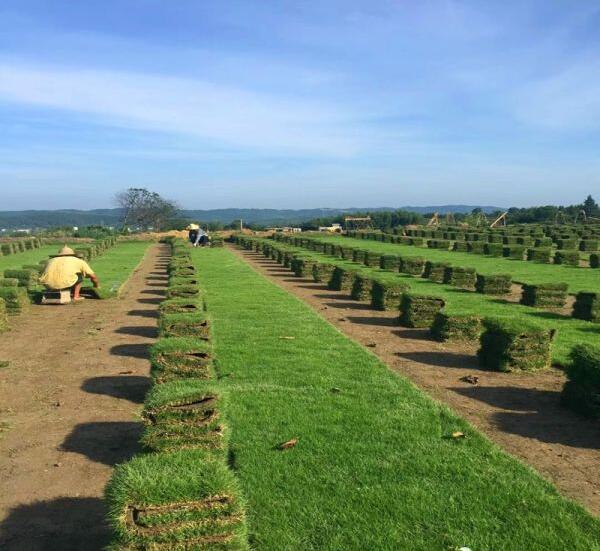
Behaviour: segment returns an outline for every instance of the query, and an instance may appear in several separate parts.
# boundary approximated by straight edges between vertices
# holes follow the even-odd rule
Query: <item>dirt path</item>
[[[430,340],[427,330],[402,328],[396,324],[397,312],[373,311],[368,304],[354,301],[345,293],[332,291],[310,279],[295,278],[291,271],[257,253],[232,249],[261,273],[306,302],[330,322],[354,340],[368,347],[393,369],[406,376],[436,399],[447,404],[507,451],[531,465],[555,484],[563,494],[582,504],[595,515],[600,515],[600,424],[580,418],[560,406],[559,397],[565,378],[563,372],[555,369],[533,374],[507,374],[485,371],[478,367],[475,355],[476,343],[471,346],[450,345]],[[461,380],[467,376],[478,377],[477,385]]]
[[[13,331],[0,335],[0,360],[9,360],[9,367],[0,370],[0,420],[6,427],[0,434],[0,550],[94,550],[103,548],[109,539],[102,496],[105,485],[115,464],[126,460],[138,451],[137,443],[141,428],[135,417],[149,385],[147,349],[156,337],[156,312],[165,284],[165,250],[156,244],[149,251],[126,285],[120,299],[101,301],[90,300],[74,305],[62,306],[36,306],[16,320]]]

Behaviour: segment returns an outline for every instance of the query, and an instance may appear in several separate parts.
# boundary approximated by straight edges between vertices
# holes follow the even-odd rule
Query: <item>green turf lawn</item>
[[[102,298],[108,298],[112,296],[116,296],[123,285],[131,275],[133,270],[141,261],[150,244],[149,242],[141,241],[133,241],[129,242],[118,242],[115,246],[108,249],[101,255],[88,262],[100,280]],[[84,287],[92,286],[88,279],[86,280]]]
[[[549,328],[554,328],[558,330],[554,341],[552,358],[554,363],[560,365],[567,365],[569,361],[569,352],[575,344],[583,341],[600,344],[600,328],[597,324],[544,310],[509,302],[501,298],[460,289],[444,284],[435,283],[427,279],[399,273],[388,272],[375,268],[371,268],[350,261],[346,261],[320,253],[280,243],[269,241],[269,243],[290,248],[301,253],[305,257],[349,268],[359,267],[361,272],[374,277],[397,279],[410,285],[412,292],[438,296],[446,301],[446,312],[457,314],[477,314],[483,316],[501,316],[534,321]]]
[[[379,242],[371,240],[350,238],[341,236],[323,235],[319,234],[318,238],[341,245],[375,251],[384,254],[395,254],[410,257],[422,257],[427,260],[447,262],[456,266],[474,267],[480,274],[505,273],[511,273],[515,282],[532,284],[562,282],[569,284],[569,292],[573,294],[582,291],[600,291],[600,271],[596,269],[559,265],[537,263],[530,261],[491,257],[479,254],[440,250],[414,246]]]
[[[51,254],[56,254],[60,248],[58,245],[44,245],[40,248],[5,256],[0,256],[0,278],[6,269],[17,269],[27,264],[38,264],[39,261],[47,259]]]
[[[340,333],[302,302],[265,279],[227,249],[201,249],[193,252],[213,321],[214,344],[221,380],[229,394],[227,417],[232,428],[230,462],[247,498],[251,547],[263,550],[453,550],[465,545],[474,550],[600,550],[600,522],[575,505],[560,497],[552,486],[516,460],[502,452],[455,415],[420,392],[410,382],[390,372],[376,357]],[[298,445],[284,452],[276,448],[279,443],[298,437]],[[466,433],[466,439],[452,439],[454,430]]]

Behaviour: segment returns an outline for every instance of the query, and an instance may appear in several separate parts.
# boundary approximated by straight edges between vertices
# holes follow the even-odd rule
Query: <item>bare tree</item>
[[[144,188],[130,188],[122,192],[118,193],[115,200],[117,205],[123,210],[122,222],[124,227],[135,225],[145,229],[152,228],[156,231],[161,231],[167,221],[175,216],[179,209],[176,204],[161,197],[158,193],[150,191]]]

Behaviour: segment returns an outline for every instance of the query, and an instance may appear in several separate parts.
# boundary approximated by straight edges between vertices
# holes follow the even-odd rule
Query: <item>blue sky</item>
[[[146,186],[190,208],[250,207],[283,208],[422,205],[458,203],[510,206],[579,202],[589,193],[600,195],[600,2],[546,1],[316,1],[142,0],[64,1],[3,0],[0,7],[0,209],[110,207],[115,192],[130,186]]]

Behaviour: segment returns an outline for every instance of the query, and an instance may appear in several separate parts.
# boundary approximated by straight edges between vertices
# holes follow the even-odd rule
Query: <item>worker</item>
[[[207,232],[200,228],[198,231],[196,239],[194,243],[194,247],[201,246],[203,247],[209,244],[209,237]]]
[[[82,301],[84,297],[79,296],[84,277],[88,277],[93,282],[94,288],[99,288],[99,280],[92,269],[87,262],[76,256],[73,250],[65,245],[56,256],[52,257],[38,281],[50,290],[64,290],[71,289],[73,294],[73,301]]]
[[[198,233],[200,229],[199,225],[194,223],[190,223],[186,228],[188,232],[188,239],[192,245],[196,246],[196,242],[198,237]]]

